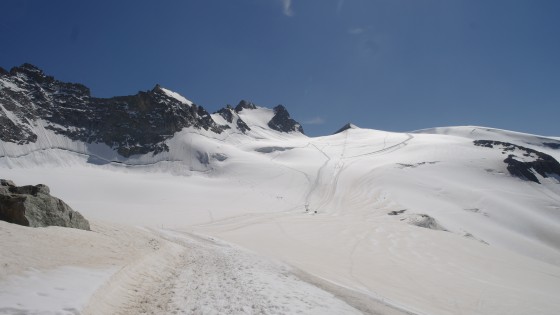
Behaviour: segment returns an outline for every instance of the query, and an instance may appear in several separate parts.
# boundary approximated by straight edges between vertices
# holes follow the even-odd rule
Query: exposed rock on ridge
[[[356,126],[355,125],[351,123],[348,123],[346,124],[334,133],[335,134],[341,133],[345,131],[350,129],[354,129],[358,127]]]
[[[302,126],[298,122],[291,118],[286,108],[282,105],[277,105],[279,106],[274,107],[274,117],[269,121],[268,126],[272,129],[277,131],[286,132],[292,132],[296,131],[297,132],[304,133]]]
[[[227,107],[217,112],[229,122],[237,121],[233,126],[218,125],[204,108],[195,104],[188,104],[168,93],[158,85],[148,91],[141,91],[134,95],[105,98],[91,97],[89,88],[80,84],[62,82],[44,74],[40,69],[30,64],[24,64],[9,71],[0,70],[0,141],[22,144],[37,142],[37,135],[34,131],[38,125],[74,140],[89,143],[104,143],[126,158],[137,154],[158,153],[169,150],[164,141],[185,127],[207,130],[218,134],[232,127],[244,133],[251,129],[237,114],[244,109],[256,109],[255,104],[242,100],[236,108]],[[279,127],[274,130],[284,131],[284,127]],[[290,114],[281,112],[284,118]],[[274,122],[273,127],[282,126]],[[286,120],[278,118],[280,122]]]
[[[90,230],[89,222],[78,212],[75,211],[61,200],[50,195],[50,191],[48,187],[41,184],[33,186],[17,186],[10,180],[0,179],[0,220],[21,225],[34,227],[59,226]]]
[[[251,102],[245,100],[241,100],[237,106],[236,105],[235,111],[238,113],[242,111],[244,109],[255,109],[257,108],[256,105]]]
[[[237,129],[244,133],[252,129],[239,117],[238,113],[244,108],[255,109],[257,107],[250,103],[253,107],[244,107],[243,103],[247,101],[242,100],[236,108],[234,109],[229,105],[221,109],[216,112],[222,117],[229,123],[234,123],[234,119]],[[226,127],[230,127],[226,125]]]
[[[195,105],[189,106],[169,96],[158,86],[151,90],[134,95],[109,98],[97,98],[91,97],[89,89],[81,84],[65,83],[46,75],[39,69],[29,64],[13,68],[9,73],[0,77],[3,88],[0,94],[0,103],[11,115],[2,112],[0,118],[3,127],[0,131],[0,140],[22,144],[33,142],[38,138],[31,130],[31,126],[39,120],[43,120],[46,128],[75,140],[91,143],[104,143],[113,148],[121,155],[127,157],[135,154],[158,153],[168,149],[163,141],[183,128],[192,126],[219,133],[223,129],[215,123],[203,108]]]
[[[560,163],[550,155],[528,148],[505,142],[489,140],[475,140],[474,145],[491,148],[497,147],[502,150],[503,153],[509,153],[507,158],[503,161],[507,164],[507,171],[513,176],[540,184],[540,182],[534,173],[536,173],[545,178],[552,177],[556,177],[560,182]]]

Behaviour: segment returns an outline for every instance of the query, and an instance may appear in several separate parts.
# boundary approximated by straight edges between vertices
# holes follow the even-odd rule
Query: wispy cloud
[[[294,15],[294,12],[292,8],[292,0],[282,0],[283,10],[283,12],[286,16],[291,17]]]
[[[305,123],[303,124],[314,125],[320,125],[325,123],[327,121],[324,118],[320,117],[315,117],[303,122]]]
[[[345,0],[339,0],[337,5],[336,12],[337,14],[341,14],[340,13],[344,4]]]
[[[363,33],[366,31],[362,28],[358,27],[357,28],[353,28],[348,30],[348,33],[354,35],[358,35]]]

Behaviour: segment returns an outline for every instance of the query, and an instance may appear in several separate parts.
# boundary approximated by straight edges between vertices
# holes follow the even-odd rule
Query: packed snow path
[[[359,314],[360,312],[331,294],[301,280],[293,274],[287,266],[274,263],[250,253],[215,240],[195,237],[173,232],[162,231],[164,237],[186,248],[179,270],[179,274],[172,288],[174,295],[165,308],[165,312],[181,314],[339,314]]]
[[[111,305],[102,311],[114,314],[363,314],[407,314],[385,304],[318,279],[281,263],[262,257],[226,243],[211,238],[167,230],[153,231],[160,238],[173,244],[174,250],[162,251],[159,257],[150,259],[148,263],[141,263],[142,267],[125,271],[126,277],[116,275],[117,283],[110,283],[95,293],[98,298],[94,298],[86,309],[85,314],[94,314],[100,311],[99,304]],[[115,300],[107,301],[116,285],[126,288],[126,293]],[[312,283],[315,279],[320,284]]]
[[[266,258],[214,238],[169,230],[151,230],[94,222],[91,231],[59,228],[31,229],[0,221],[0,237],[10,245],[5,246],[0,262],[0,315],[39,314],[43,315],[100,314],[363,314],[408,314],[370,297],[338,286],[277,261]],[[17,245],[28,239],[38,240],[23,248]],[[47,253],[55,253],[53,259],[44,259]]]

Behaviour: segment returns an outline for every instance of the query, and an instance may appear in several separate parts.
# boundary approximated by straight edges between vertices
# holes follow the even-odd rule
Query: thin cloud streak
[[[282,0],[283,7],[283,11],[284,15],[289,16],[287,17],[292,17],[294,14],[292,7],[292,0]]]
[[[313,118],[308,120],[304,122],[304,124],[313,125],[320,125],[325,123],[327,121],[324,118],[320,117],[315,117]]]
[[[358,35],[363,33],[366,31],[362,28],[358,28],[360,27],[356,28],[350,29],[349,28],[348,33],[354,35]]]
[[[337,15],[340,14],[341,11],[344,4],[345,0],[339,0],[337,6],[336,11]]]

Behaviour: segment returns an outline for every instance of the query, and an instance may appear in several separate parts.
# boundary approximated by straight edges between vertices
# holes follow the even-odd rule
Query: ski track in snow
[[[378,154],[391,151],[393,149],[398,149],[404,146],[411,140],[415,137],[414,136],[408,133],[406,134],[407,138],[407,139],[403,140],[403,141],[393,145],[386,147],[386,137],[385,135],[384,142],[383,149],[382,149],[375,151],[356,155],[352,156],[346,157],[347,159],[365,156]]]

